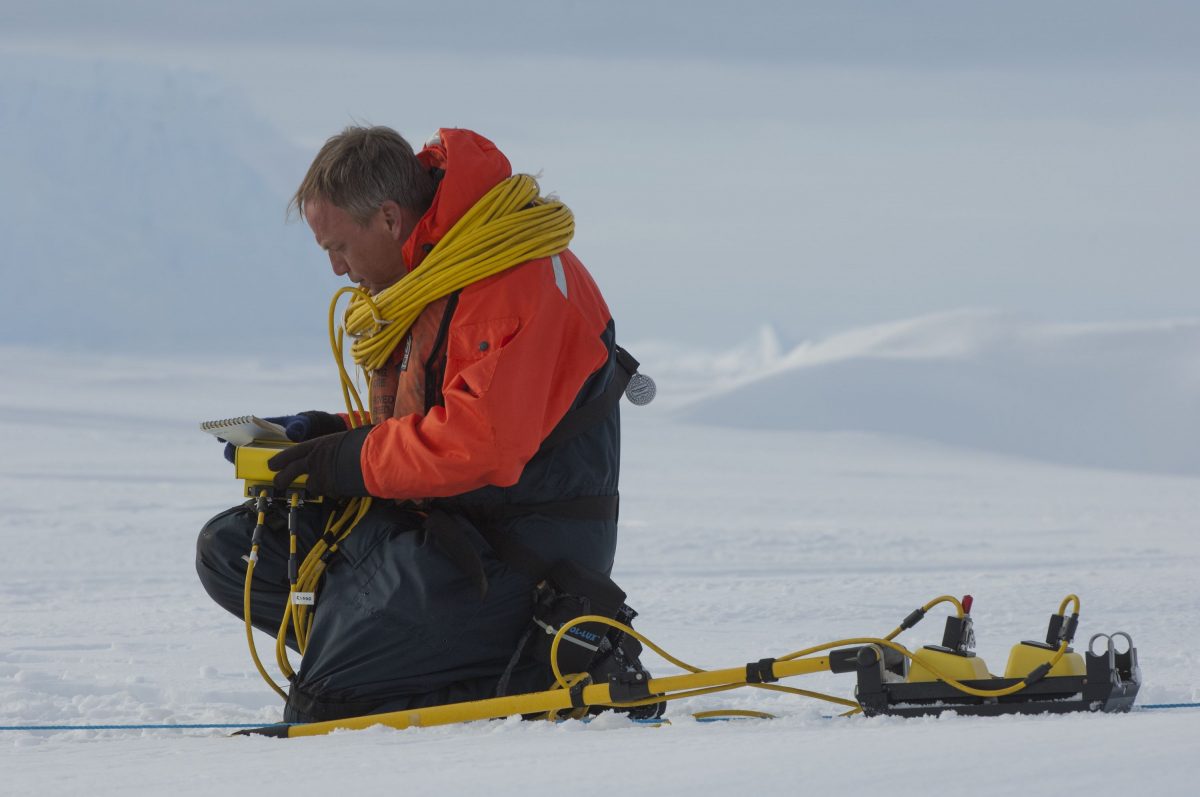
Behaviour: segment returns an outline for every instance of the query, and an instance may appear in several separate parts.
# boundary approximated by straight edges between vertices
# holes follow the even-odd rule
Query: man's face
[[[415,214],[401,208],[394,202],[385,202],[372,216],[365,225],[360,225],[346,211],[315,197],[306,203],[304,209],[305,218],[316,239],[317,244],[328,253],[333,272],[348,279],[375,294],[395,283],[408,272],[402,254],[403,244],[415,225]]]

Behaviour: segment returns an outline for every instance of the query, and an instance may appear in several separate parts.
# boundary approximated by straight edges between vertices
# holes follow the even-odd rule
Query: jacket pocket
[[[509,343],[519,330],[521,320],[516,317],[503,317],[475,323],[464,324],[451,328],[447,348],[447,385],[452,389],[464,389],[478,398],[489,389],[503,347]]]

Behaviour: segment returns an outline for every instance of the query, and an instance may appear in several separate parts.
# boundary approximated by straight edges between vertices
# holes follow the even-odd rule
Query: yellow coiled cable
[[[484,196],[446,233],[426,259],[398,282],[372,297],[360,289],[350,289],[354,294],[345,315],[344,332],[355,340],[350,349],[355,362],[368,372],[382,367],[426,305],[480,280],[527,261],[557,254],[565,249],[574,235],[574,217],[561,201],[541,198],[536,180],[528,175],[516,175],[501,182]]]

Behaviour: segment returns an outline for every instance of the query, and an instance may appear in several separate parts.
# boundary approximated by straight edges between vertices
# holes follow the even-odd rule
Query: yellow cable
[[[277,665],[284,676],[290,680],[296,674],[291,666],[286,649],[286,642],[289,625],[293,618],[290,594],[281,619],[280,627],[277,632],[275,649]]]
[[[661,702],[668,702],[727,691],[744,687],[745,683],[733,683],[700,688],[670,694],[653,696],[648,698],[626,702],[612,702],[604,705],[617,708],[632,708],[655,704]]]
[[[948,595],[943,595],[931,600],[921,607],[922,616],[934,607],[942,603],[950,603],[954,605],[956,609],[957,615],[960,619],[965,616],[965,610],[961,602],[955,597]],[[892,640],[905,630],[902,624],[885,636],[884,639],[890,641]]]
[[[253,545],[250,550],[250,563],[246,564],[246,587],[242,597],[241,611],[246,620],[246,642],[250,643],[250,656],[254,661],[254,668],[270,688],[275,690],[275,694],[287,700],[288,696],[268,673],[263,665],[263,660],[258,658],[258,649],[254,644],[254,626],[250,621],[250,582],[254,574],[254,562],[258,557],[258,545]]]
[[[287,694],[274,681],[266,670],[259,657],[253,635],[253,627],[251,617],[251,590],[253,574],[258,557],[259,543],[253,543],[249,554],[243,592],[243,614],[248,644],[252,659],[260,675],[273,690],[283,699],[287,700]],[[267,498],[267,493],[264,489],[259,495],[260,507],[257,514],[257,528],[265,526],[265,509],[260,504]]]
[[[693,718],[699,720],[729,717],[738,717],[764,719],[775,719],[776,715],[760,711],[740,709],[723,709],[719,710],[710,710],[692,713]]]
[[[468,285],[529,260],[550,256],[565,250],[574,234],[573,215],[562,202],[540,198],[537,181],[527,175],[516,175],[495,186],[450,229],[424,261],[396,283],[372,297],[359,289],[349,289],[353,294],[344,319],[345,333],[355,339],[351,349],[354,360],[368,372],[382,368],[423,309],[430,303]]]
[[[964,608],[960,600],[950,595],[943,595],[933,599],[924,605],[922,609],[927,612],[939,604],[949,602],[956,608],[957,617],[961,619],[965,614]]]
[[[559,716],[563,710],[557,710],[548,712],[540,718],[549,721],[557,721],[564,718],[575,719],[581,719],[587,714],[587,706],[582,707],[572,708],[567,711],[566,717]],[[567,676],[566,681],[568,689],[573,688],[577,685],[585,682],[590,683],[590,675],[586,673],[579,673]],[[556,689],[565,688],[556,683],[551,689]]]
[[[1081,610],[1081,602],[1077,595],[1073,594],[1069,594],[1064,598],[1059,607],[1058,612],[1059,615],[1064,615],[1068,604],[1073,602],[1074,606],[1074,614],[1079,614]]]
[[[756,683],[747,685],[754,688],[791,694],[825,701],[849,707],[859,708],[859,704],[855,701],[818,692],[771,683]]]
[[[296,592],[315,592],[326,567],[325,554],[338,550],[338,546],[353,530],[366,514],[372,504],[370,498],[357,498],[350,500],[340,513],[332,514],[326,524],[326,533],[333,536],[334,542],[327,546],[323,539],[318,539],[301,563]],[[290,613],[301,656],[306,650],[313,619],[313,607],[306,604],[291,604],[289,599],[289,604],[284,613]],[[277,654],[280,649],[277,640]]]
[[[349,417],[349,423],[352,429],[362,424],[362,418],[367,414],[361,398],[345,366],[343,348],[343,328],[337,325],[336,310],[339,299],[344,295],[348,294],[370,304],[372,300],[368,292],[359,287],[347,286],[336,291],[331,299],[328,317],[328,330],[331,348],[338,371],[342,393]]]
[[[286,678],[290,680],[295,676],[295,671],[290,664],[286,642],[289,624],[294,616],[293,603],[295,594],[301,590],[298,580],[290,585],[279,629],[276,635],[276,644],[275,649],[277,665]],[[297,555],[297,537],[294,529],[290,528],[291,519],[289,516],[289,559]],[[305,646],[305,637],[303,633],[303,629],[299,623],[295,623],[294,632],[297,642],[297,646],[302,652]],[[289,512],[294,511],[299,505],[299,493],[293,492],[289,497]]]
[[[247,566],[246,582],[244,592],[243,608],[247,638],[252,658],[258,672],[270,687],[282,698],[286,701],[287,695],[282,688],[278,686],[267,672],[258,655],[253,636],[253,629],[250,612],[250,585],[254,568],[254,563],[257,557],[258,546],[254,545],[251,550],[250,561]]]

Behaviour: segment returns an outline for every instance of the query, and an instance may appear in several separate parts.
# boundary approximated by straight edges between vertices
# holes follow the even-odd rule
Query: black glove
[[[283,491],[302,474],[307,474],[306,489],[311,494],[338,498],[370,495],[365,486],[361,465],[361,450],[372,427],[364,426],[353,430],[324,435],[289,447],[267,461],[267,466],[277,473],[273,480],[275,488]]]
[[[347,426],[343,419],[337,415],[321,411],[312,410],[302,412],[295,415],[264,419],[284,426],[289,439],[295,442],[303,442],[317,437],[347,431]]]
[[[294,442],[302,442],[321,436],[346,431],[346,424],[340,416],[325,412],[313,410],[299,413],[295,415],[270,417],[263,419],[284,427],[288,439]],[[231,463],[235,461],[234,456],[235,446],[231,443],[227,443],[224,452],[225,458]]]

